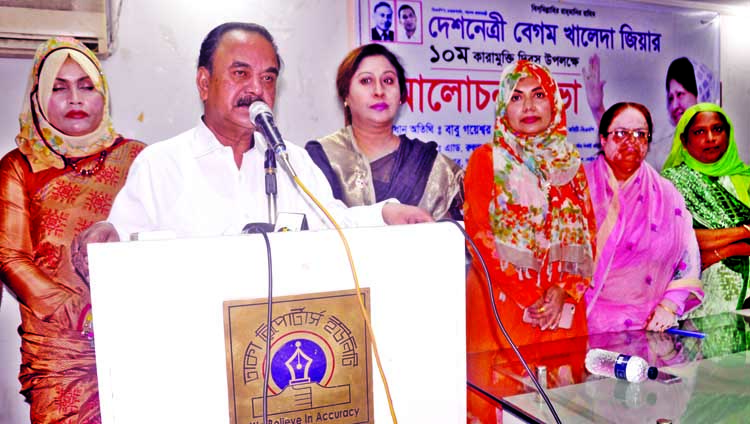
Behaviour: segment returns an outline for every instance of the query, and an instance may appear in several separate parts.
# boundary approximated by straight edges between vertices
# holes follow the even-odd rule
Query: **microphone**
[[[257,128],[261,129],[266,139],[270,144],[274,151],[278,154],[286,151],[286,146],[275,124],[272,111],[268,105],[261,100],[256,100],[250,105],[249,110],[250,118]]]
[[[269,106],[261,100],[257,100],[250,105],[249,110],[250,118],[256,128],[260,129],[270,146],[274,151],[282,164],[287,171],[292,177],[297,177],[288,159],[288,155],[286,150],[286,146],[280,133],[274,122],[273,114]]]

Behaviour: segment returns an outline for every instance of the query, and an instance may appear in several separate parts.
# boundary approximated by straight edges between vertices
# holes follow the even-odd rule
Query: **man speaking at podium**
[[[210,31],[201,45],[196,81],[200,97],[204,105],[204,115],[195,127],[170,139],[148,146],[132,164],[126,184],[116,198],[107,221],[96,223],[80,234],[72,245],[73,261],[80,273],[88,276],[86,245],[91,242],[127,240],[134,233],[167,230],[179,237],[239,234],[247,222],[268,222],[267,202],[264,187],[264,154],[248,111],[250,104],[260,99],[273,108],[281,62],[277,48],[270,33],[260,25],[248,23],[225,23]],[[413,206],[385,202],[372,206],[349,208],[334,198],[327,180],[301,147],[287,143],[289,159],[300,179],[329,210],[342,226],[372,226],[433,221],[428,213]],[[304,213],[311,229],[329,228],[325,217],[285,173],[278,174],[278,211],[283,212]]]

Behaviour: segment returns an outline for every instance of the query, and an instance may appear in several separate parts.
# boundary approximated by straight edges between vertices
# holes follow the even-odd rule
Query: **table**
[[[563,423],[655,423],[658,418],[669,418],[674,423],[735,423],[750,422],[750,352],[750,319],[734,312],[680,322],[680,328],[706,332],[705,339],[639,331],[602,334],[520,347],[533,372],[539,365],[547,368],[547,393]],[[469,422],[537,423],[554,422],[553,416],[533,386],[530,379],[511,349],[467,354],[468,412]],[[680,377],[681,381],[671,385],[649,380],[639,384],[590,375],[583,365],[586,352],[595,347],[643,357],[653,366]]]

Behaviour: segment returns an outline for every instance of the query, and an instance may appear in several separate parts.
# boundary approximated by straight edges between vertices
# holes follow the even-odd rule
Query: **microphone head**
[[[272,116],[272,112],[270,108],[266,103],[261,100],[257,100],[250,105],[249,110],[250,118],[252,122],[256,122],[257,117],[262,114],[268,114]]]

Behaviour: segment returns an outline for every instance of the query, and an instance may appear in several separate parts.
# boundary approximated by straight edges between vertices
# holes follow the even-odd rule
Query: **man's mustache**
[[[236,107],[244,107],[249,106],[253,103],[258,100],[262,101],[262,98],[257,96],[244,96],[237,100]]]

